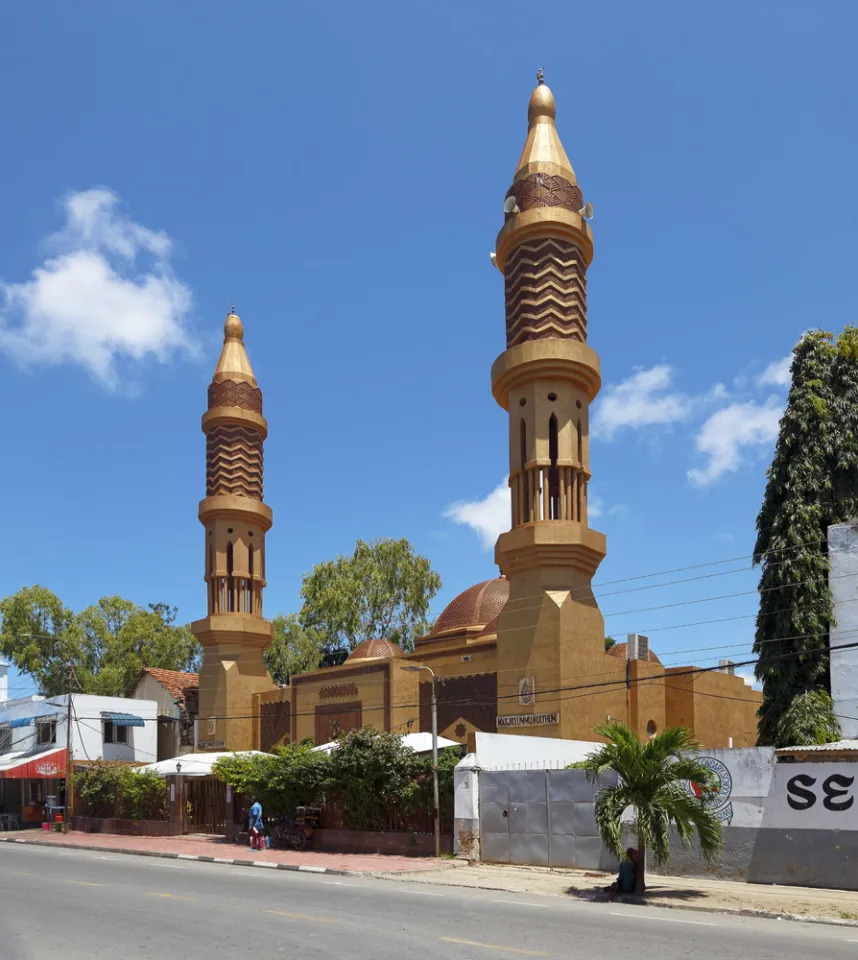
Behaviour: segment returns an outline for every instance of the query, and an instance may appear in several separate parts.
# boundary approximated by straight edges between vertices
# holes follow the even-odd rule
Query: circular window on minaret
[[[552,393],[554,392],[548,394],[548,400],[552,402],[556,401],[557,397],[556,393]]]
[[[647,734],[649,738],[653,738],[657,732],[657,727],[654,721],[650,720],[647,725]]]
[[[519,401],[519,405],[523,407],[525,404],[526,406],[526,398],[522,397]]]
[[[576,403],[577,408],[580,409],[582,408],[582,404],[580,400],[577,400]]]

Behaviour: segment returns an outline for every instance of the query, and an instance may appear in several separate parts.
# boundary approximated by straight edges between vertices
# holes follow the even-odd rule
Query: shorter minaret
[[[198,746],[204,750],[243,750],[252,748],[253,725],[251,705],[254,694],[274,687],[263,662],[263,654],[272,637],[271,625],[263,617],[263,592],[265,585],[265,535],[272,525],[272,511],[263,501],[263,443],[267,435],[267,423],[262,414],[262,396],[245,350],[243,324],[232,308],[224,327],[224,344],[208,392],[208,409],[201,420],[206,439],[206,497],[199,504],[199,518],[205,529],[205,579],[207,587],[207,616],[193,623],[191,629],[205,649],[200,678]]]

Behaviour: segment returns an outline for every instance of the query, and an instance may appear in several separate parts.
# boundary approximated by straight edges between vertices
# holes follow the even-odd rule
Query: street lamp
[[[431,676],[431,704],[433,788],[435,856],[440,859],[440,824],[439,801],[438,758],[437,702],[436,689],[436,675],[430,667],[422,665],[401,666],[401,669],[410,672],[428,671]]]

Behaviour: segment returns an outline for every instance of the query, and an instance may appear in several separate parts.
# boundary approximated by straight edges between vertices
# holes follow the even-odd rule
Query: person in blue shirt
[[[260,850],[265,849],[263,830],[263,820],[262,807],[257,798],[253,796],[249,814],[250,849]]]
[[[638,868],[638,849],[629,847],[626,852],[626,856],[620,864],[617,880],[608,887],[604,888],[604,892],[608,893],[610,899],[619,894],[630,894],[634,892],[636,884]]]

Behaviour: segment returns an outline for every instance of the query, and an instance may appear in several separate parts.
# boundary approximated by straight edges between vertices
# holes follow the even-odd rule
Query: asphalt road
[[[253,868],[0,844],[0,959],[5,960],[169,960],[204,960],[289,957],[304,960],[477,960],[481,958],[548,957],[605,960],[694,960],[700,957],[751,960],[816,960],[820,957],[856,959],[858,928],[730,917],[711,914],[442,887],[428,891],[419,884],[352,877],[336,877]]]

